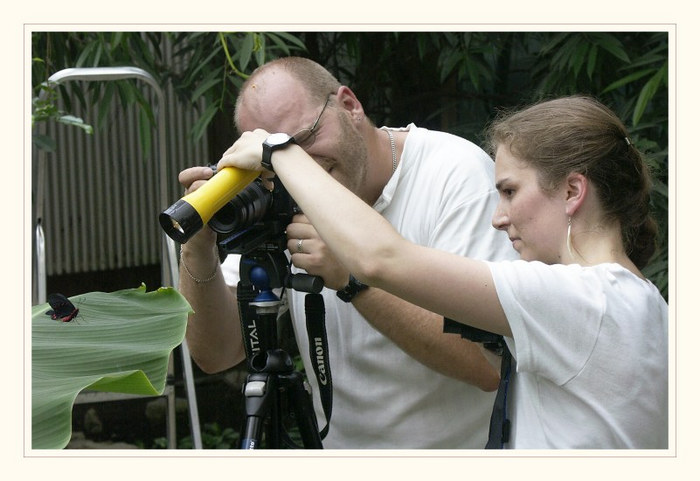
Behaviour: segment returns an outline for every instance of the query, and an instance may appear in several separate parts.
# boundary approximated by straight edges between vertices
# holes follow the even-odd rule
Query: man
[[[324,441],[324,448],[484,448],[498,375],[482,354],[479,346],[443,332],[443,318],[374,288],[349,288],[351,275],[334,257],[302,214],[287,227],[288,246],[294,266],[323,278],[330,362],[333,379],[333,402],[330,429]],[[459,137],[410,126],[399,129],[378,128],[367,118],[355,94],[317,63],[301,58],[285,58],[263,65],[247,80],[239,95],[235,118],[239,132],[257,128],[294,135],[300,145],[337,180],[382,214],[403,236],[416,243],[482,259],[516,258],[506,236],[491,227],[491,216],[498,200],[493,185],[493,162],[481,149]],[[187,341],[195,362],[206,372],[216,372],[235,365],[245,358],[235,296],[236,274],[224,274],[237,260],[227,260],[220,270],[212,231],[204,229],[183,246],[180,288],[196,312],[188,324]],[[326,424],[308,351],[303,292],[288,291],[290,309],[302,358],[314,393],[314,403],[321,428]],[[212,175],[210,168],[185,169],[179,180],[190,192]],[[336,295],[336,290],[346,293],[344,301]]]

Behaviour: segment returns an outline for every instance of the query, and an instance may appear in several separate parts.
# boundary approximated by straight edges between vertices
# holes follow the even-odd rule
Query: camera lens
[[[213,215],[208,224],[215,232],[222,234],[237,232],[253,225],[257,222],[263,219],[271,205],[272,199],[272,194],[262,186],[260,182],[254,182],[250,184],[228,203]]]

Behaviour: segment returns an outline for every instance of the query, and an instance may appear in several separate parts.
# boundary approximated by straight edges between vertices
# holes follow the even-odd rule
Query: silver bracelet
[[[183,247],[181,244],[180,249],[180,263],[184,268],[187,274],[195,283],[200,284],[209,282],[213,280],[216,276],[218,272],[218,260],[212,275],[206,279],[200,279],[194,276],[189,269],[184,261],[183,254]]]

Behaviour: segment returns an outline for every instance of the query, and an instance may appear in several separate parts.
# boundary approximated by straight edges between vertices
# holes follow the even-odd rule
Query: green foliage
[[[229,427],[223,428],[217,423],[207,423],[202,426],[201,436],[203,449],[237,449],[240,445],[240,433]],[[193,449],[193,442],[191,436],[187,436],[178,440],[177,445],[177,449]],[[154,440],[153,445],[153,449],[168,449],[168,443],[167,438],[161,437]]]
[[[521,106],[540,99],[576,93],[593,95],[611,107],[628,127],[635,146],[643,152],[654,177],[652,208],[659,225],[659,249],[643,272],[668,299],[668,217],[669,203],[668,166],[668,70],[669,66],[668,33],[663,31],[581,32],[346,32],[35,32],[32,37],[32,84],[36,101],[42,88],[47,89],[45,102],[35,102],[32,122],[55,121],[70,123],[89,131],[88,126],[54,107],[57,94],[62,96],[67,112],[75,111],[72,98],[82,105],[98,105],[97,129],[103,125],[115,96],[124,104],[137,104],[142,108],[142,141],[149,144],[153,112],[132,81],[89,84],[89,90],[66,85],[55,91],[45,83],[50,75],[64,68],[127,65],[144,68],[164,87],[171,85],[180,99],[199,108],[199,119],[190,134],[192,141],[217,131],[226,132],[224,143],[227,148],[234,135],[231,121],[237,93],[244,80],[256,67],[278,56],[305,55],[324,65],[356,93],[369,117],[379,125],[406,125],[411,122],[423,127],[447,131],[480,143],[483,130],[499,109]],[[203,435],[204,447],[228,449],[239,444],[234,430],[206,424]],[[51,139],[35,138],[36,145],[51,149]],[[69,332],[75,327],[54,322],[54,328]],[[181,448],[191,447],[191,439],[185,438],[178,443]],[[213,157],[223,150],[211,142]],[[165,447],[165,440],[157,441],[155,447]],[[171,44],[172,53],[164,47]]]
[[[63,69],[75,67],[132,66],[142,68],[153,76],[163,89],[171,82],[181,99],[198,107],[203,103],[204,107],[191,133],[191,140],[196,141],[206,132],[216,115],[231,107],[241,83],[251,70],[275,56],[291,54],[303,50],[303,45],[295,36],[284,33],[149,32],[35,32],[32,37],[32,57],[42,60],[33,64],[32,85],[37,90],[51,75]],[[155,124],[155,117],[151,104],[134,81],[123,80],[106,84],[94,83],[84,86],[77,84],[59,86],[67,110],[74,111],[73,98],[84,108],[89,105],[97,105],[99,111],[96,127],[101,129],[115,97],[123,106],[136,105],[140,108],[140,123],[139,128],[143,151],[147,153],[152,142],[151,133]],[[164,48],[167,43],[172,44],[172,58],[165,58],[166,52]]]
[[[79,392],[84,389],[146,395],[159,395],[164,389],[170,352],[184,340],[187,317],[191,309],[186,300],[173,288],[163,288],[147,293],[143,284],[140,288],[117,291],[112,293],[95,292],[78,295],[70,299],[79,310],[78,315],[68,323],[51,319],[46,313],[50,308],[47,303],[32,307],[32,448],[37,449],[59,449],[65,447],[71,437],[71,414],[73,403]]]
[[[591,94],[611,107],[628,127],[634,143],[645,155],[654,177],[652,208],[660,228],[659,251],[644,273],[658,286],[664,296],[668,294],[668,32],[329,32],[299,34],[313,58],[326,66],[354,90],[368,115],[379,125],[405,125],[412,122],[424,127],[447,131],[481,143],[483,130],[498,110],[522,106],[544,98],[573,94]]]
[[[174,58],[182,65],[182,69],[169,71],[168,76],[180,98],[195,105],[202,99],[205,106],[191,133],[191,138],[196,141],[205,133],[217,114],[231,111],[241,85],[252,70],[273,58],[303,52],[304,45],[294,36],[286,33],[224,32],[214,33],[210,32],[172,33]],[[229,123],[232,117],[228,116]]]
[[[181,98],[199,107],[200,117],[191,134],[192,140],[216,131],[227,132],[221,146],[211,142],[214,156],[231,144],[233,107],[240,85],[254,68],[278,56],[305,55],[324,65],[356,93],[368,115],[379,125],[405,125],[412,122],[425,127],[447,131],[480,143],[483,129],[499,109],[520,106],[543,98],[578,93],[594,95],[615,110],[629,128],[635,145],[643,151],[654,173],[653,208],[660,227],[659,254],[645,272],[668,296],[668,33],[663,31],[582,32],[476,32],[193,32],[54,32],[33,34],[33,56],[46,61],[34,65],[33,86],[47,79],[47,74],[65,67],[130,64],[147,70],[163,85],[170,83]],[[103,118],[107,99],[113,95],[151,110],[126,84],[89,97],[91,102],[99,102]],[[165,57],[164,40],[172,42],[175,67]],[[77,99],[87,100],[81,92],[75,92]]]
[[[56,122],[77,127],[81,129],[88,134],[92,134],[93,130],[92,126],[84,122],[81,118],[70,115],[58,109],[56,102],[57,95],[55,86],[47,82],[43,82],[34,89],[32,100],[32,127],[41,122]],[[54,151],[56,146],[54,141],[50,137],[38,133],[34,133],[33,138],[33,144],[37,148],[48,151]],[[34,59],[34,63],[43,63],[42,59]]]

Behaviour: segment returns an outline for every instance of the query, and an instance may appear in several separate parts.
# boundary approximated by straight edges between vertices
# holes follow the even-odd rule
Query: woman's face
[[[566,191],[563,187],[551,193],[545,192],[540,188],[537,171],[526,163],[515,157],[506,146],[501,145],[496,152],[495,171],[496,186],[499,193],[499,204],[493,216],[492,223],[494,227],[507,233],[515,250],[520,254],[521,259],[530,261],[537,260],[550,264],[561,263],[563,252],[566,248],[567,215],[565,209]]]

